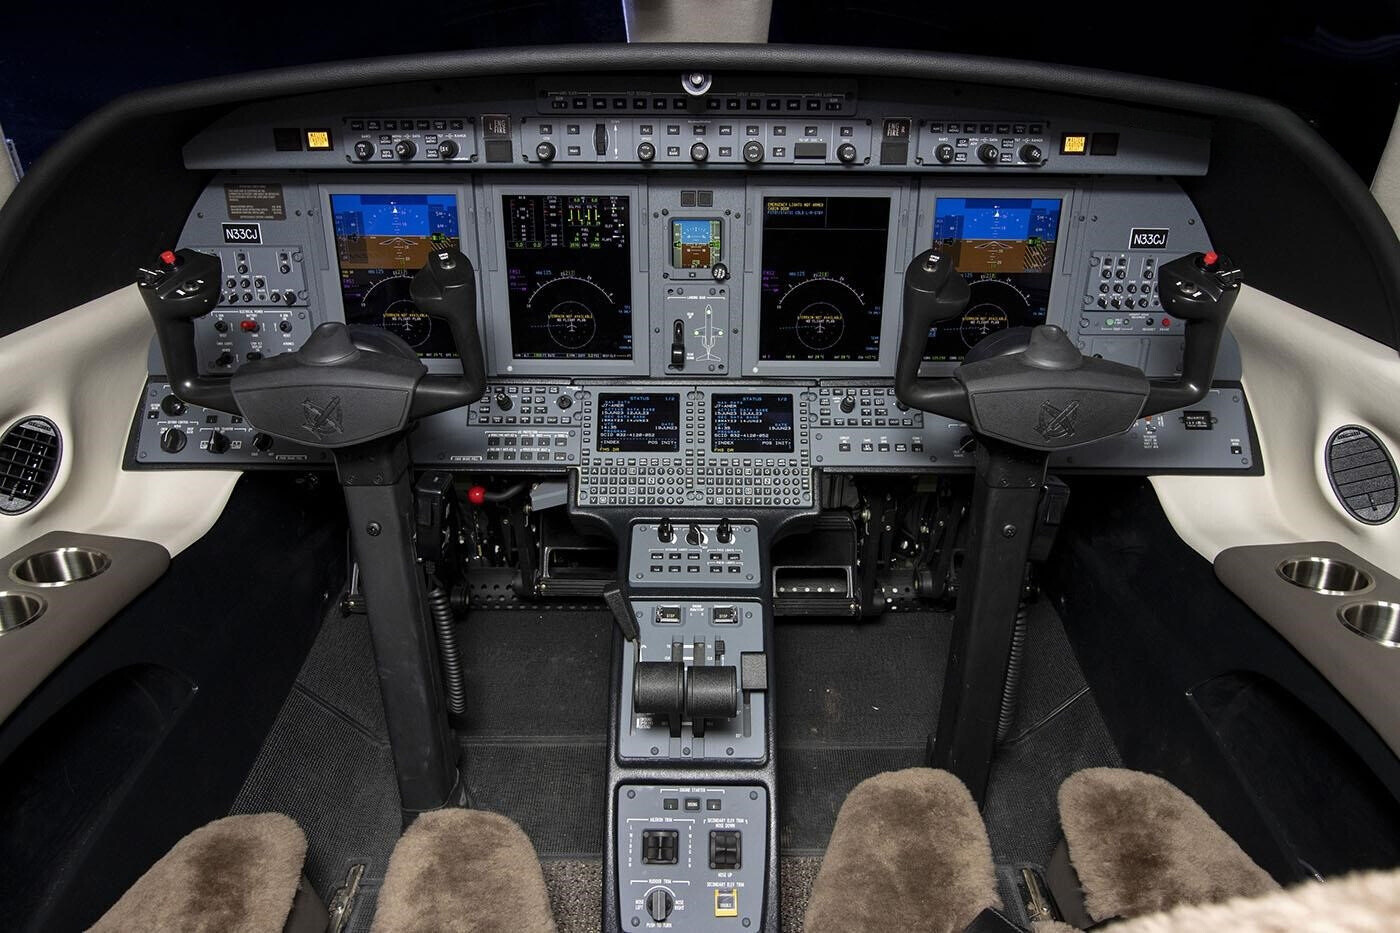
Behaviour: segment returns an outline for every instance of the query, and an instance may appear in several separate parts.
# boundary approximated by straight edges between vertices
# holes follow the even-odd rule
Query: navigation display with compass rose
[[[520,359],[631,360],[633,355],[629,199],[626,195],[578,195],[522,194],[502,196],[502,214],[505,225],[505,252],[513,358]]]
[[[760,360],[825,361],[872,361],[878,359],[891,200],[887,197],[827,197],[793,196],[764,198],[759,353]]]
[[[460,249],[457,198],[449,194],[332,194],[330,198],[333,228],[346,322],[379,327],[404,339],[424,359],[453,359],[458,355],[447,324],[420,312],[410,298],[411,277],[424,265],[434,242],[445,242]]]
[[[973,346],[991,333],[1008,327],[1035,326],[1046,321],[1062,205],[1059,198],[939,198],[936,205],[932,246],[950,259],[969,282],[972,297],[962,318],[931,330],[925,359],[932,361],[961,361]]]

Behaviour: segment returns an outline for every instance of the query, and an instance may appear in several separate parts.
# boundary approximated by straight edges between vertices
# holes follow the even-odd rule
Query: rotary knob
[[[657,888],[648,893],[646,900],[647,913],[654,922],[661,923],[667,920],[673,911],[675,902],[674,897],[670,891],[664,888]]]
[[[541,141],[536,147],[535,152],[537,159],[542,162],[548,162],[554,159],[557,151],[555,146],[551,142],[545,141]]]
[[[361,140],[354,144],[353,151],[356,158],[361,161],[367,161],[373,158],[375,151],[375,147],[368,140]]]
[[[637,150],[637,156],[640,162],[649,162],[655,159],[656,153],[656,149],[653,143],[645,141],[638,145]]]
[[[184,414],[187,409],[186,404],[175,395],[171,394],[164,397],[160,404],[160,408],[167,416],[177,417]]]
[[[745,162],[749,164],[757,164],[762,162],[764,158],[764,148],[763,144],[755,140],[751,140],[746,142],[742,149],[742,155]]]
[[[840,408],[843,413],[849,413],[853,411],[856,405],[855,397],[851,395],[845,395],[840,402]]]
[[[857,148],[852,143],[846,142],[837,147],[836,153],[837,159],[844,164],[851,164],[855,162],[858,156]]]
[[[560,409],[567,409],[571,407],[574,401],[570,395],[562,394],[558,397],[557,404]]]
[[[178,453],[186,447],[187,439],[184,431],[176,427],[170,427],[161,434],[159,442],[161,448],[164,452],[172,454]]]
[[[413,159],[417,153],[417,145],[411,139],[400,139],[394,146],[394,152],[397,158],[402,161],[409,161]]]
[[[977,152],[978,158],[983,162],[989,164],[993,164],[997,162],[999,157],[999,150],[997,146],[989,143],[985,143],[978,147]]]
[[[221,431],[215,430],[211,434],[207,443],[207,449],[210,454],[224,454],[230,447],[230,442],[227,436]]]
[[[498,407],[502,410],[509,411],[513,406],[513,401],[509,396],[503,393],[497,393],[495,397],[495,401]]]
[[[940,163],[947,164],[952,163],[955,157],[955,152],[954,147],[950,144],[944,143],[937,146],[934,152],[934,156]]]
[[[455,159],[459,153],[459,145],[455,140],[445,139],[438,143],[437,148],[437,152],[440,159],[447,160]]]
[[[1019,153],[1021,161],[1029,164],[1038,165],[1044,163],[1044,154],[1042,149],[1034,144],[1028,143],[1021,146]]]
[[[274,445],[274,438],[270,435],[259,432],[254,435],[251,443],[255,450],[265,453],[271,450]]]
[[[703,163],[707,161],[709,156],[709,150],[707,145],[702,142],[695,142],[690,149],[690,156],[692,160],[697,163]]]

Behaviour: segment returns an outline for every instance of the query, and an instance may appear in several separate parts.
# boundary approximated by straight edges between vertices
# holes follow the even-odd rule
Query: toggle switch
[[[680,319],[676,319],[673,324],[671,351],[671,367],[683,370],[685,362],[684,321]]]

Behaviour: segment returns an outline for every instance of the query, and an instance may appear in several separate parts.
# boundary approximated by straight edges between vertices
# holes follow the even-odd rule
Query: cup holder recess
[[[1277,565],[1278,575],[1291,584],[1325,595],[1349,595],[1367,590],[1374,584],[1370,575],[1352,564],[1329,558],[1311,556],[1286,560]]]
[[[1344,605],[1338,612],[1339,620],[1353,632],[1383,646],[1394,648],[1400,647],[1400,603],[1375,600]]]
[[[12,566],[10,575],[16,582],[39,587],[61,586],[94,577],[106,571],[112,565],[108,555],[100,551],[83,547],[64,547],[39,552],[21,560]]]
[[[0,636],[20,628],[37,619],[45,611],[46,603],[42,598],[36,595],[20,592],[0,591]]]

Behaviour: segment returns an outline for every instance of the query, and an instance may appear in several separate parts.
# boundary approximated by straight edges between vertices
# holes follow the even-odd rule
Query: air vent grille
[[[39,502],[48,491],[57,473],[61,451],[60,435],[56,426],[50,421],[41,417],[31,417],[22,420],[10,428],[0,440],[0,514],[14,515],[26,511]]]
[[[1348,426],[1336,430],[1328,440],[1326,455],[1327,472],[1335,493],[1348,513],[1360,521],[1370,524],[1377,524],[1390,520],[1396,509],[1397,476],[1395,467],[1386,448],[1374,434],[1362,427]]]

